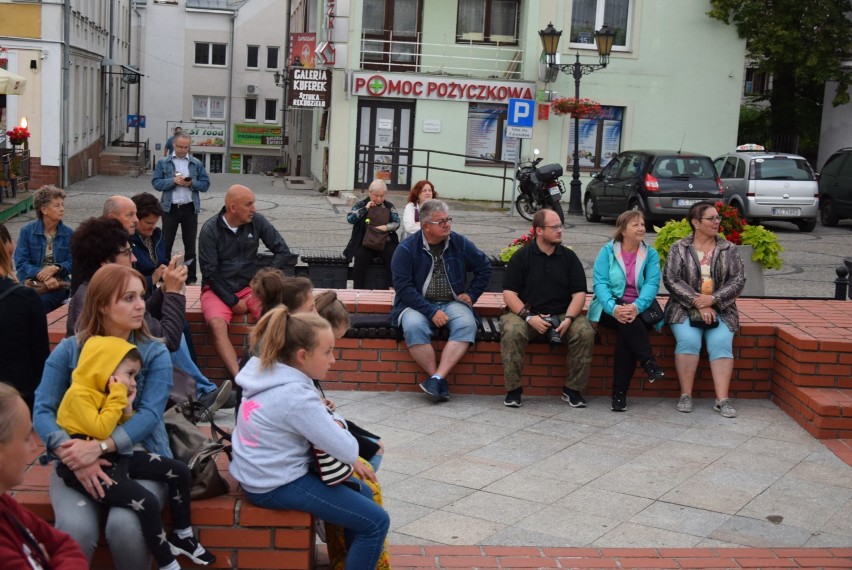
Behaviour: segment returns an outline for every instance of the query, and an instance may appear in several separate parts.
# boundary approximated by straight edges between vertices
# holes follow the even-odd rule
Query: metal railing
[[[450,34],[432,34],[425,36],[421,33],[395,36],[394,31],[384,31],[384,38],[367,37],[366,32],[362,32],[361,43],[361,66],[366,69],[384,69],[391,71],[429,73],[475,77],[486,77],[513,80],[523,79],[523,48],[520,42],[510,44],[492,43],[480,43],[470,40],[461,40]]]
[[[500,203],[501,207],[505,207],[506,183],[512,181],[515,173],[507,174],[507,169],[515,167],[513,163],[494,159],[485,159],[479,156],[410,147],[398,147],[390,148],[382,146],[360,144],[358,148],[358,160],[356,160],[356,171],[361,165],[365,165],[365,172],[372,172],[375,165],[414,168],[425,168],[425,179],[430,179],[430,170],[455,173],[497,179],[502,181],[502,189]],[[463,169],[432,165],[432,154],[442,156],[460,157],[498,166],[502,166],[503,174],[499,175],[470,171],[476,166],[468,165]],[[399,153],[413,158],[415,153],[426,153],[426,159],[425,164],[418,164],[414,162],[389,162],[364,159],[359,157],[380,154],[384,155]]]

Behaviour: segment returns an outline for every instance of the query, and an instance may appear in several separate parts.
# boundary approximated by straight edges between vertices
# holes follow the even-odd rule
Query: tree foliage
[[[773,81],[770,97],[773,135],[802,134],[807,138],[810,133],[805,133],[816,117],[816,128],[818,128],[825,82],[833,79],[838,84],[833,99],[834,106],[850,103],[848,90],[852,76],[852,70],[843,68],[841,63],[852,58],[852,0],[710,0],[711,10],[707,13],[710,17],[735,26],[739,36],[747,40],[748,52],[761,71],[771,74]]]

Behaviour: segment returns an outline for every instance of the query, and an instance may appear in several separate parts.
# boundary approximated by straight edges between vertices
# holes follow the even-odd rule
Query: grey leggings
[[[90,562],[97,546],[100,534],[100,518],[105,509],[88,495],[84,495],[66,485],[53,469],[51,476],[49,489],[51,502],[55,515],[55,527],[69,534],[80,546]],[[115,561],[121,561],[121,570],[150,570],[152,558],[143,536],[139,520],[135,513],[128,509],[111,509],[106,513],[105,536]],[[166,498],[166,484],[147,480],[136,481],[154,493],[162,507]]]

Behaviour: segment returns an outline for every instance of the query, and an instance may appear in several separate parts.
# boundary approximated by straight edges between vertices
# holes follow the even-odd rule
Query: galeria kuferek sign
[[[409,98],[469,102],[498,103],[507,103],[510,98],[534,99],[535,84],[530,82],[495,81],[461,78],[449,78],[388,73],[362,72],[352,72],[351,95],[366,97]]]
[[[328,108],[330,100],[330,71],[324,68],[316,69],[294,67],[289,70],[289,80],[288,107],[295,108]]]

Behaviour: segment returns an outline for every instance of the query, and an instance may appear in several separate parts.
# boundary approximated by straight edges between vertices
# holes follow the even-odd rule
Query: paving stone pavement
[[[754,548],[852,547],[852,469],[768,400],[737,400],[738,418],[725,420],[712,411],[712,400],[697,400],[693,414],[677,413],[673,399],[631,398],[627,413],[611,413],[607,399],[590,398],[588,409],[577,410],[554,398],[525,398],[522,409],[504,408],[501,397],[455,395],[450,403],[434,405],[422,393],[331,392],[342,414],[382,436],[387,449],[379,474],[391,520],[390,541],[395,547],[441,545],[627,548]],[[258,210],[271,219],[294,249],[339,251],[348,239],[350,227],[345,221],[346,201],[328,198],[306,184],[284,185],[281,180],[259,176],[212,175],[212,189],[203,198],[202,221],[219,209],[225,189],[235,182],[245,183],[258,194]],[[825,297],[833,294],[834,268],[851,249],[850,225],[803,234],[777,223],[773,227],[783,242],[789,267],[766,275],[768,295]],[[456,230],[468,235],[485,251],[492,254],[529,228],[529,223],[491,205],[451,202]],[[97,215],[107,194],[151,191],[148,177],[134,178],[97,177],[70,187],[65,220],[73,227],[91,215]],[[592,224],[571,216],[566,237],[588,268],[612,229],[612,224]],[[34,216],[30,213],[7,222],[14,236]],[[234,420],[230,411],[219,411],[216,420],[227,425]],[[401,208],[405,198],[396,194],[391,199]]]

